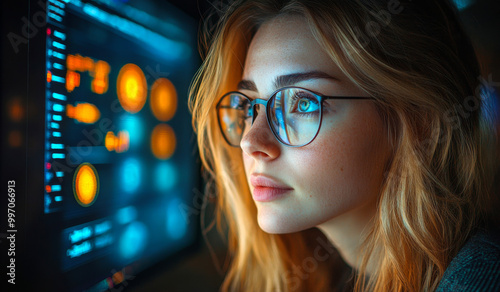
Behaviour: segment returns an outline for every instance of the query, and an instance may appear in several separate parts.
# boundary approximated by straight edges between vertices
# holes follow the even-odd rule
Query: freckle
[[[341,172],[343,172],[343,168],[342,167],[340,168]]]

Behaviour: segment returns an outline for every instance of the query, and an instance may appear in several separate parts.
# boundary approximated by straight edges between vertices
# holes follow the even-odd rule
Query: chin
[[[265,232],[271,234],[284,234],[297,232],[311,228],[316,225],[308,224],[295,217],[293,218],[286,218],[289,216],[280,216],[276,214],[267,214],[259,210],[258,215],[258,223],[260,228]]]

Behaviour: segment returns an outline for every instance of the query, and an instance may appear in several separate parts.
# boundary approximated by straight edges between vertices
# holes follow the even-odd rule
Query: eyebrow
[[[330,79],[338,81],[338,79],[322,71],[311,71],[307,72],[303,72],[277,76],[274,82],[275,88],[280,88],[293,85],[302,81],[314,79]],[[243,80],[238,83],[238,90],[248,90],[258,92],[257,88],[254,82],[249,80]]]

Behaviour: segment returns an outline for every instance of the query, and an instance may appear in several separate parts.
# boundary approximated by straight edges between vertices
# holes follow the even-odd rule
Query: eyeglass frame
[[[219,129],[224,139],[230,146],[235,147],[240,147],[240,145],[234,145],[229,142],[227,137],[222,128],[219,113],[220,105],[223,99],[227,96],[233,94],[237,94],[242,96],[246,98],[250,103],[250,108],[254,109],[255,105],[260,104],[264,105],[265,109],[265,114],[268,126],[271,131],[276,139],[282,144],[289,147],[302,147],[312,143],[319,133],[321,128],[323,115],[323,101],[331,99],[363,100],[374,99],[374,98],[370,96],[366,97],[354,96],[329,96],[318,93],[312,90],[300,87],[294,86],[288,86],[275,90],[268,99],[261,99],[257,98],[253,99],[242,93],[238,91],[232,91],[228,92],[221,96],[215,107],[218,121]],[[278,92],[282,91],[288,89],[295,89],[304,90],[313,94],[320,97],[319,99],[320,107],[320,119],[316,133],[312,139],[308,142],[301,145],[291,145],[284,142],[275,131],[271,125],[269,116],[270,110],[269,108],[271,99],[275,98]],[[250,126],[253,126],[255,119],[255,115],[252,115],[252,122]],[[240,143],[243,138],[243,133],[240,141]]]

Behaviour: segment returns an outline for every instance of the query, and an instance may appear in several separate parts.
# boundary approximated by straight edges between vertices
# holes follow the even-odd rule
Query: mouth
[[[275,178],[262,174],[251,174],[250,181],[253,187],[254,187],[252,195],[255,201],[263,202],[267,202],[272,201],[278,199],[282,197],[293,190],[293,188],[283,183],[279,180]]]

